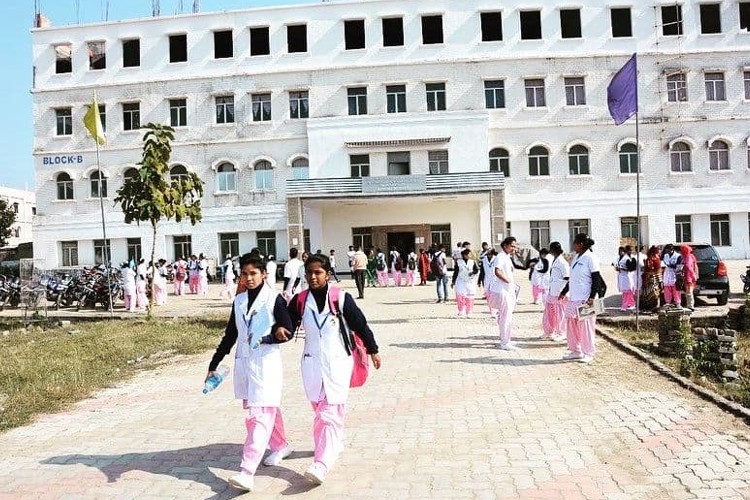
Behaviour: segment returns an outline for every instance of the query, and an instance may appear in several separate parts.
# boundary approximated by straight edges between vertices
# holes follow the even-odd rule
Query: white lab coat
[[[625,254],[617,261],[618,279],[618,291],[622,292],[625,291],[631,291],[635,288],[634,275],[635,273],[627,269],[627,263],[633,258],[627,254]]]
[[[277,265],[274,261],[268,261],[266,266],[267,272],[266,281],[271,288],[274,289],[276,285],[276,281]]]
[[[531,277],[531,285],[542,288],[545,290],[549,290],[550,280],[550,275],[549,273],[552,259],[551,259],[549,254],[543,258],[540,256],[539,260],[534,266]],[[547,272],[542,272],[544,265],[543,259],[547,260]]]
[[[309,292],[304,308],[302,318],[302,324],[306,333],[305,338],[305,343],[301,360],[301,368],[304,390],[309,401],[318,402],[324,387],[326,397],[329,404],[343,404],[347,403],[350,382],[353,366],[353,357],[347,354],[339,327],[339,320],[330,310],[328,297],[326,299],[323,312],[319,314],[313,294]],[[346,293],[341,291],[339,307],[343,308]]]
[[[461,257],[455,264],[458,268],[458,273],[454,287],[456,295],[460,295],[468,297],[472,297],[476,294],[477,286],[475,281],[475,277],[471,275],[475,265],[473,259],[469,259],[465,262]]]
[[[255,350],[250,349],[250,332],[247,327],[249,321],[252,329],[251,315],[260,314],[267,314],[269,318],[268,324],[273,326],[274,320],[273,311],[278,293],[265,284],[248,312],[247,307],[247,293],[242,293],[236,297],[233,304],[236,324],[238,334],[236,344],[234,372],[234,384],[235,398],[247,400],[248,406],[271,407],[279,407],[281,403],[283,371],[282,359],[279,344],[262,344]],[[270,325],[262,335],[270,334],[271,330]]]
[[[487,253],[481,260],[481,264],[484,268],[484,279],[483,286],[486,291],[491,282],[494,278],[494,270],[496,255],[493,255],[491,259]]]

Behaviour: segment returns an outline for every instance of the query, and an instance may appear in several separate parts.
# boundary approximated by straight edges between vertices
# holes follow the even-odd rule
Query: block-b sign
[[[84,155],[59,155],[57,156],[46,156],[42,158],[42,162],[44,166],[51,165],[61,165],[82,164],[84,161]]]

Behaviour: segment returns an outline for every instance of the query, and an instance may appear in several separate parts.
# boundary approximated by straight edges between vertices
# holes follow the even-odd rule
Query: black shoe
[[[437,303],[441,303],[442,301],[443,300],[439,299],[435,302]]]
[[[357,299],[364,299],[364,296],[358,296]]]

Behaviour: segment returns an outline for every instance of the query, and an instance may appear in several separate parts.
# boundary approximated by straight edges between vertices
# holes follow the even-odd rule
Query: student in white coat
[[[237,287],[234,281],[235,278],[234,267],[231,254],[227,254],[226,259],[222,265],[223,269],[223,275],[224,287],[220,294],[220,298],[229,298],[230,300],[234,300]]]
[[[315,484],[322,484],[344,446],[344,426],[345,410],[353,367],[353,356],[347,354],[337,317],[332,313],[330,305],[328,280],[331,269],[329,259],[323,255],[311,255],[307,260],[305,266],[309,288],[304,305],[299,306],[300,295],[295,295],[288,304],[289,314],[294,325],[302,324],[306,333],[301,364],[301,369],[305,393],[314,410],[313,436],[314,440],[314,461],[304,476]],[[350,294],[341,291],[339,297],[343,299],[338,305],[346,323],[362,340],[375,368],[380,369],[381,361],[376,342],[365,317]]]
[[[203,253],[200,253],[198,260],[199,284],[198,289],[198,293],[201,295],[206,296],[208,292],[208,262]]]
[[[501,244],[501,250],[496,257],[493,272],[493,278],[489,287],[490,297],[488,301],[497,311],[497,321],[499,332],[500,342],[498,347],[503,350],[519,350],[517,346],[511,342],[512,332],[512,316],[517,301],[518,287],[515,282],[513,274],[514,267],[511,259],[517,248],[515,237],[506,237]]]
[[[456,300],[459,317],[467,317],[472,313],[477,287],[475,277],[479,272],[478,266],[471,258],[471,251],[468,247],[461,251],[461,256],[454,264],[454,271],[451,284],[451,287],[455,289]]]
[[[635,310],[635,293],[636,287],[635,278],[637,262],[632,255],[632,246],[628,246],[618,248],[619,256],[616,266],[618,273],[618,289],[621,293],[621,310]]]
[[[497,311],[490,302],[490,285],[494,277],[494,265],[497,254],[494,248],[488,248],[484,253],[484,255],[481,259],[481,265],[484,271],[482,284],[485,298],[487,302],[492,320],[497,318]]]
[[[128,263],[123,263],[121,267],[121,273],[123,281],[123,290],[124,308],[129,312],[136,312],[136,272],[130,267]]]
[[[267,270],[266,281],[271,288],[275,290],[277,279],[277,266],[274,255],[268,255],[267,260],[266,266]]]
[[[542,319],[543,333],[540,339],[547,340],[559,341],[566,339],[566,320],[564,314],[565,298],[561,299],[560,295],[569,280],[570,268],[568,263],[564,257],[561,244],[557,241],[550,243],[550,254],[552,257],[549,274],[549,287],[547,295],[544,302],[544,310]]]
[[[551,261],[548,257],[549,252],[546,248],[542,248],[539,253],[539,257],[531,270],[531,279],[533,304],[544,304],[549,288],[549,266]]]
[[[210,362],[206,379],[215,374],[219,364],[236,343],[234,371],[233,375],[235,398],[243,400],[243,408],[247,410],[245,421],[247,432],[240,468],[240,473],[229,478],[229,484],[240,489],[252,491],[254,484],[254,475],[268,445],[272,451],[263,464],[271,466],[277,465],[293,451],[287,442],[280,408],[282,393],[283,366],[279,344],[292,338],[293,327],[285,302],[278,292],[265,283],[266,267],[262,259],[250,254],[244,254],[240,260],[240,268],[247,287],[246,292],[239,294],[234,300],[231,314],[223,337]]]
[[[299,270],[304,267],[302,260],[298,258],[299,253],[297,248],[291,248],[289,251],[289,258],[284,267],[284,271],[283,275],[284,279],[283,293],[285,298],[288,300],[296,293],[295,286],[295,282],[299,275]]]

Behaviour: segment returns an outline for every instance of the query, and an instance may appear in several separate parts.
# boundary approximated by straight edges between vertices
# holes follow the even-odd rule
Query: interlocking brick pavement
[[[617,499],[750,498],[750,433],[747,426],[671,382],[599,339],[597,359],[591,366],[559,361],[564,345],[534,340],[540,334],[541,306],[520,304],[515,315],[516,336],[523,351],[507,352],[496,349],[496,329],[481,301],[473,319],[459,319],[454,304],[435,304],[432,286],[407,289],[367,289],[363,306],[381,346],[384,365],[363,388],[352,391],[347,422],[347,447],[324,486],[313,488],[301,477],[311,460],[311,410],[303,395],[298,367],[302,342],[293,342],[284,347],[285,373],[284,413],[289,437],[296,452],[279,467],[260,468],[253,497],[413,499]],[[178,358],[117,387],[105,390],[65,412],[41,417],[36,423],[0,435],[0,499],[154,498],[221,499],[242,495],[225,481],[237,469],[244,435],[243,413],[228,384],[205,397],[200,391],[210,353],[201,356]],[[214,312],[229,309],[216,300],[191,298],[190,307]]]

